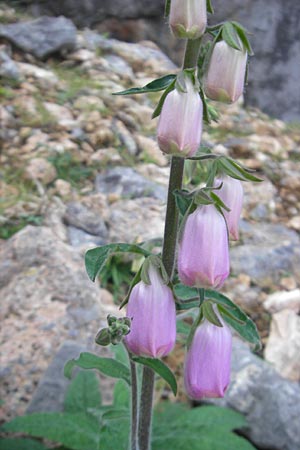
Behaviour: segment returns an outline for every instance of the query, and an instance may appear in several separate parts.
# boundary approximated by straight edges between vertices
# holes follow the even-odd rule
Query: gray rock
[[[66,341],[58,351],[41,379],[37,388],[27,409],[27,413],[46,412],[59,412],[63,411],[65,393],[68,385],[71,382],[64,376],[63,371],[65,363],[70,359],[78,357],[81,352],[86,351],[86,347],[73,341]]]
[[[245,415],[250,429],[245,430],[245,434],[257,447],[275,450],[298,450],[300,441],[300,429],[299,425],[300,409],[300,389],[299,384],[284,379],[266,362],[252,353],[247,345],[239,340],[234,340],[232,360],[232,380],[224,399],[213,402],[234,409]]]
[[[105,172],[103,175],[97,175],[95,183],[97,192],[104,193],[104,194],[115,193],[123,197],[129,198],[150,197],[165,201],[167,196],[166,188],[145,178],[133,169],[129,167],[115,167]]]
[[[104,242],[107,237],[108,231],[104,221],[100,216],[80,203],[78,202],[70,202],[67,206],[64,218],[65,223],[72,226],[84,231],[91,235],[99,236]],[[72,229],[69,236],[75,237]]]
[[[53,18],[45,16],[33,21],[23,22],[4,25],[0,25],[0,37],[4,38],[8,40],[17,47],[23,51],[31,53],[38,58],[43,59],[54,53],[74,49],[76,44],[76,28],[72,22],[72,21],[64,17]]]
[[[103,245],[107,243],[107,240],[101,237],[97,236],[87,233],[81,229],[71,226],[69,226],[67,230],[68,238],[69,241],[71,245],[75,247],[86,246],[90,244],[97,246]]]
[[[4,50],[0,50],[0,77],[8,78],[17,81],[20,79],[20,72],[17,65]]]
[[[42,2],[38,0],[34,0],[32,9],[35,14],[41,14],[65,15],[72,18],[75,22],[81,26],[89,26],[102,21],[108,17],[117,17],[121,19],[135,19],[141,17],[147,17],[159,16],[163,11],[164,0],[154,0],[150,2],[147,0],[141,0],[137,2],[134,0],[116,0],[113,2],[110,0],[90,0],[86,1],[78,0],[45,0]]]
[[[231,268],[234,274],[245,273],[250,276],[253,281],[261,287],[271,287],[280,280],[281,276],[285,273],[293,273],[297,281],[300,281],[299,266],[300,268],[300,240],[298,234],[282,225],[278,225],[262,223],[253,225],[246,222],[241,222],[241,237],[244,245],[233,247],[231,250]]]

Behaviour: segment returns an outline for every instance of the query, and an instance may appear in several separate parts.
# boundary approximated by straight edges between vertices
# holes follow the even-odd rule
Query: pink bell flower
[[[241,213],[243,202],[243,188],[242,183],[238,180],[228,176],[225,176],[219,179],[216,179],[214,185],[218,186],[223,182],[221,189],[216,191],[215,192],[230,210],[231,211],[222,210],[227,223],[229,235],[232,240],[239,240],[239,221]]]
[[[207,24],[207,13],[206,0],[172,0],[171,2],[170,11],[169,22],[173,35],[178,38],[195,39],[200,37],[204,34]]]
[[[186,92],[182,92],[176,89],[170,92],[165,99],[159,119],[157,133],[158,143],[161,150],[166,153],[183,157],[192,156],[196,153],[200,145],[202,130],[203,106],[202,101],[190,78],[185,76]]]
[[[192,214],[188,215],[179,245],[178,256],[178,271],[180,279],[183,284],[200,288],[205,287],[220,288],[228,276],[230,271],[229,254],[228,234],[225,220],[221,213],[216,209],[214,205],[199,206]]]
[[[127,306],[127,315],[131,320],[131,329],[129,333],[125,338],[125,342],[129,350],[136,355],[157,358],[165,356],[173,349],[176,339],[176,312],[175,303],[171,289],[164,283],[157,269],[150,265],[149,271],[150,285],[145,284],[142,280],[134,286],[131,292]]]
[[[237,50],[228,45],[225,41],[220,41],[215,44],[211,57],[207,73],[204,78],[204,91],[208,98],[218,101],[228,103],[235,103],[243,93],[247,61],[247,52]]]
[[[223,397],[230,381],[231,352],[232,350],[232,337],[231,330],[217,314],[223,326],[219,327],[213,324],[206,319],[200,324],[196,330],[191,344],[186,355],[184,367],[184,382],[186,391],[189,397],[198,400],[204,398],[214,398]]]

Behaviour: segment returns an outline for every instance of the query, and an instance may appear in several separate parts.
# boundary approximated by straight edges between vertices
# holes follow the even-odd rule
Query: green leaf
[[[255,349],[259,349],[261,347],[261,343],[257,328],[254,322],[234,303],[228,298],[224,295],[216,291],[206,290],[205,293],[205,299],[212,299],[213,301],[222,305],[229,310],[229,314],[220,309],[220,313],[224,320],[244,339],[255,346]]]
[[[215,13],[214,12],[213,6],[212,5],[211,0],[207,0],[206,2],[207,6],[207,12],[211,14]]]
[[[10,422],[5,424],[1,429],[7,432],[18,433],[16,432],[25,433],[31,436],[44,438],[54,442],[60,443],[73,450],[99,450],[99,424],[97,420],[91,416],[84,414],[52,413],[36,413],[15,418]]]
[[[115,244],[110,244],[92,249],[87,251],[85,255],[85,264],[87,273],[89,277],[94,282],[97,276],[102,270],[110,257],[115,253],[136,253],[145,256],[149,256],[151,252],[149,252],[140,246],[132,244],[117,243]]]
[[[175,411],[172,415],[172,406],[168,406],[165,413],[157,414],[154,417],[153,450],[180,450],[184,449],[201,450],[230,450],[234,449],[245,450],[253,450],[254,448],[248,441],[235,435],[232,430],[243,428],[246,426],[245,418],[240,414],[230,409],[213,406],[203,406],[181,411],[175,403]],[[170,416],[172,419],[167,420]]]
[[[177,334],[182,334],[186,336],[190,333],[191,326],[182,320],[177,320],[176,326]]]
[[[198,289],[183,285],[180,283],[175,285],[174,284],[173,288],[175,295],[179,300],[179,303],[176,303],[176,308],[178,311],[182,311],[193,308],[198,307],[199,307],[199,298]]]
[[[169,17],[171,4],[171,0],[166,0],[165,4],[165,8],[164,17],[167,18]]]
[[[237,22],[233,21],[231,22],[235,29],[245,49],[251,57],[254,54],[250,43],[247,37],[247,32],[249,35],[249,32],[240,24]]]
[[[123,380],[119,380],[115,385],[114,388],[113,397],[113,401],[114,407],[119,408],[129,408],[130,400],[130,395],[129,391],[128,386]]]
[[[79,371],[68,387],[65,397],[64,406],[64,410],[70,413],[87,412],[89,408],[97,408],[101,406],[101,396],[99,388],[99,381],[97,375],[93,372],[83,371]]]
[[[100,434],[101,450],[128,450],[130,422],[129,418],[119,418],[114,420],[110,419],[106,423],[102,428]]]
[[[234,27],[231,22],[225,22],[223,26],[222,27],[222,39],[231,47],[237,50],[242,51],[242,50],[237,33]]]
[[[193,201],[193,196],[188,192],[190,191],[182,190],[176,190],[172,193],[175,197],[176,205],[179,211],[182,216],[185,216]]]
[[[216,162],[220,171],[225,173],[233,178],[237,179],[241,181],[245,181],[262,182],[263,180],[251,174],[249,170],[243,167],[235,161],[233,159],[226,157],[220,157]]]
[[[48,448],[38,441],[30,439],[20,438],[0,438],[0,450],[48,450]]]
[[[168,88],[171,83],[175,80],[176,76],[175,74],[169,74],[154,80],[149,83],[143,87],[136,87],[132,88],[122,91],[114,93],[112,94],[115,95],[126,95],[141,94],[151,92],[157,92],[165,89]]]
[[[213,308],[213,304],[211,302],[207,301],[206,301],[202,304],[201,308],[203,313],[203,316],[213,324],[216,326],[221,327],[222,327],[222,324],[216,314]]]
[[[105,375],[115,378],[120,378],[125,380],[130,385],[130,370],[123,364],[111,358],[100,357],[96,355],[86,352],[80,354],[79,358],[70,360],[65,364],[64,370],[64,374],[67,378],[71,378],[72,371],[74,367],[79,367],[85,369],[95,369],[99,371]]]
[[[122,343],[115,345],[111,345],[110,349],[113,353],[115,357],[116,360],[125,365],[128,367],[129,367],[129,360],[128,353],[125,347]]]
[[[176,79],[174,79],[169,85],[164,92],[161,97],[152,115],[152,119],[158,117],[160,114],[165,100],[167,96],[175,87]]]
[[[140,357],[132,356],[132,360],[136,362],[144,365],[151,368],[153,370],[158,374],[168,383],[172,390],[175,396],[176,396],[177,392],[177,384],[176,379],[174,375],[167,365],[162,362],[161,360],[152,358]]]

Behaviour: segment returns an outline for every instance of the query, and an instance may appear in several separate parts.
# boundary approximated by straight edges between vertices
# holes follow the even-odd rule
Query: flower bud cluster
[[[107,318],[108,328],[104,328],[100,330],[97,334],[95,338],[95,342],[99,345],[104,346],[111,344],[115,345],[121,342],[124,336],[125,336],[130,332],[131,320],[127,317],[118,318],[114,316],[108,315]]]

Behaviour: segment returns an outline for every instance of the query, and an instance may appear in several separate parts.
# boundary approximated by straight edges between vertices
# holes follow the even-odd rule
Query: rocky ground
[[[0,166],[0,212],[1,234],[0,250],[1,342],[2,351],[1,366],[2,397],[5,401],[1,415],[2,420],[24,413],[39,381],[59,348],[72,348],[68,355],[82,347],[92,348],[93,336],[104,323],[107,313],[117,310],[109,289],[112,279],[121,289],[132,274],[132,262],[115,259],[110,268],[122,270],[119,279],[108,274],[101,287],[90,282],[85,274],[83,256],[86,249],[101,244],[120,241],[131,242],[162,237],[169,161],[160,151],[155,141],[156,121],[150,118],[159,95],[112,96],[114,92],[133,86],[142,86],[154,78],[177,70],[173,63],[150,41],[133,44],[112,40],[88,30],[78,31],[69,20],[63,24],[65,32],[60,34],[61,24],[50,18],[47,23],[22,26],[16,34],[7,24],[18,27],[19,20],[15,11],[2,5],[0,9],[0,97],[1,143]],[[217,153],[232,156],[250,168],[256,169],[264,181],[260,184],[244,183],[245,195],[240,241],[231,248],[232,277],[226,283],[224,290],[251,315],[256,322],[262,337],[267,365],[261,359],[251,363],[259,374],[263,373],[300,398],[300,316],[300,238],[300,128],[269,117],[254,109],[244,110],[240,104],[220,109],[220,122],[204,129],[203,142]],[[54,30],[55,42],[29,40],[40,27]],[[228,403],[233,407],[236,383],[229,392]],[[180,370],[181,357],[170,362]],[[292,444],[285,444],[277,449],[296,449]],[[235,407],[247,415],[245,404]],[[253,432],[255,442],[270,445],[270,441],[259,441]],[[198,175],[193,173],[192,182],[196,183]],[[243,364],[236,372],[244,371]]]

